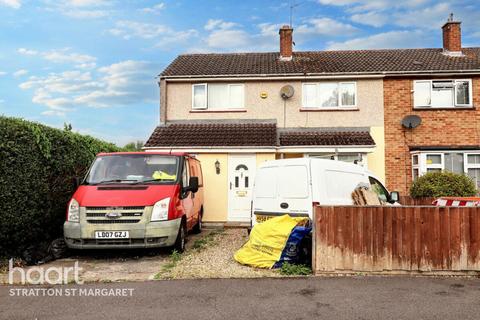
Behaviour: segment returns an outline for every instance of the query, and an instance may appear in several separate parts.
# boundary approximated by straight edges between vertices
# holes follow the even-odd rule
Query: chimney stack
[[[293,43],[292,38],[293,29],[289,26],[285,25],[280,28],[279,32],[280,38],[280,59],[285,61],[289,61],[292,59],[293,51],[292,47]]]
[[[443,49],[445,54],[455,56],[462,56],[461,31],[461,21],[454,21],[453,12],[445,23],[442,28],[443,34]]]

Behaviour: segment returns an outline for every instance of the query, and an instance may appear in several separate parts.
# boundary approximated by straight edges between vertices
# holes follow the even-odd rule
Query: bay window
[[[349,108],[356,106],[356,82],[320,82],[318,83],[303,83],[302,88],[302,107],[305,108],[319,109],[326,108]]]
[[[424,174],[429,172],[446,171],[467,175],[473,179],[479,189],[480,189],[480,150],[471,151],[463,150],[457,150],[453,151],[440,151],[418,152],[412,152],[412,174],[413,180]]]
[[[470,79],[464,79],[460,80],[422,80],[414,81],[414,108],[443,108],[466,107],[472,107],[472,84]]]
[[[194,84],[192,87],[192,109],[197,110],[219,110],[244,109],[244,84]]]

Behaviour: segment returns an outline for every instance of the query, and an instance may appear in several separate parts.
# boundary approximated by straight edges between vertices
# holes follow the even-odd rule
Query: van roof
[[[325,168],[336,169],[347,169],[351,171],[366,172],[372,174],[367,168],[361,166],[356,164],[333,160],[327,159],[311,158],[305,157],[303,158],[298,158],[284,159],[272,160],[264,162],[260,167],[265,167],[277,165],[293,165],[298,164],[316,166]]]
[[[133,155],[137,154],[142,155],[146,154],[159,155],[163,155],[182,156],[192,156],[187,153],[181,152],[169,152],[153,151],[145,152],[139,151],[137,152],[106,152],[98,153],[97,156],[103,156],[122,155]]]

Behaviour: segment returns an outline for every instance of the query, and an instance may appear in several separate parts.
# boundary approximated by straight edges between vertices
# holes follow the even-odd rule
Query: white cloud
[[[151,7],[147,7],[140,9],[142,12],[149,13],[158,13],[164,9],[165,7],[165,3],[161,2]]]
[[[45,76],[32,76],[18,86],[23,90],[33,90],[32,102],[47,107],[43,115],[49,115],[62,116],[76,108],[84,106],[97,108],[121,106],[144,102],[154,102],[157,92],[157,87],[154,75],[158,72],[158,67],[148,62],[128,60],[99,68],[94,71],[67,71],[59,73],[51,73]]]
[[[325,5],[343,6],[347,6],[349,11],[356,12],[374,10],[384,10],[394,8],[404,8],[415,7],[419,6],[428,2],[428,0],[404,0],[400,1],[396,0],[318,0],[318,3]]]
[[[23,55],[37,55],[38,53],[38,52],[34,50],[30,50],[25,48],[20,48],[16,50],[18,51],[17,52]]]
[[[3,104],[5,101],[6,100],[0,99],[0,104]]]
[[[55,11],[72,18],[81,19],[91,19],[105,17],[109,15],[111,11],[105,8],[112,5],[112,1],[100,0],[60,0],[62,1],[54,0],[44,0],[47,4],[45,9],[49,11]]]
[[[298,34],[313,34],[317,35],[330,36],[332,37],[349,35],[357,32],[357,28],[349,24],[343,23],[330,18],[322,17],[324,18],[316,18],[310,19],[304,24],[298,26],[296,32]]]
[[[21,1],[19,0],[0,0],[0,5],[6,6],[15,9],[19,9],[21,6]]]
[[[8,73],[4,71],[0,71],[0,76],[4,76],[8,74]]]
[[[404,12],[399,12],[394,15],[394,23],[400,26],[409,27],[420,27],[433,29],[437,29],[441,27],[446,21],[449,14],[453,9],[449,3],[440,3],[423,9]]]
[[[360,24],[376,27],[380,27],[384,25],[388,22],[389,18],[386,14],[381,12],[370,11],[368,12],[355,14],[351,16],[351,20]]]
[[[21,70],[18,70],[15,72],[13,74],[14,77],[20,77],[24,75],[28,74],[28,70],[24,69],[19,69]]]
[[[216,29],[227,30],[225,29],[230,29],[234,27],[238,26],[238,24],[233,22],[227,22],[220,19],[209,19],[205,25],[204,28],[205,30],[212,31]]]
[[[19,53],[25,55],[33,56],[38,55],[44,59],[51,62],[61,64],[73,64],[76,68],[83,69],[90,69],[95,68],[97,58],[86,54],[82,54],[73,52],[72,53],[70,48],[66,48],[53,50],[42,52],[34,50],[24,48],[20,48],[16,50]]]
[[[390,31],[369,36],[352,39],[342,42],[329,42],[327,48],[329,50],[347,50],[370,49],[409,48],[426,47],[429,39],[420,31]]]
[[[248,33],[242,30],[218,30],[213,32],[208,36],[206,40],[209,47],[217,49],[218,48],[238,48],[238,49],[249,46],[251,44],[250,39]]]
[[[162,47],[173,43],[177,44],[184,43],[198,35],[198,31],[192,29],[177,31],[167,26],[159,24],[143,23],[135,21],[123,20],[116,22],[115,27],[107,31],[113,35],[128,40],[135,38],[154,40],[156,41],[156,47]]]

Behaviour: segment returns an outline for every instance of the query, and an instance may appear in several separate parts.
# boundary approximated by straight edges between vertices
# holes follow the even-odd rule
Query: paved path
[[[124,293],[128,295],[128,289],[133,289],[133,295],[129,297],[24,297],[10,296],[11,287],[0,286],[0,319],[193,319],[349,319],[480,319],[480,279],[466,278],[388,277],[361,277],[319,278],[310,277],[298,279],[253,279],[187,280],[86,284],[53,287],[58,289],[94,289],[126,289]]]

